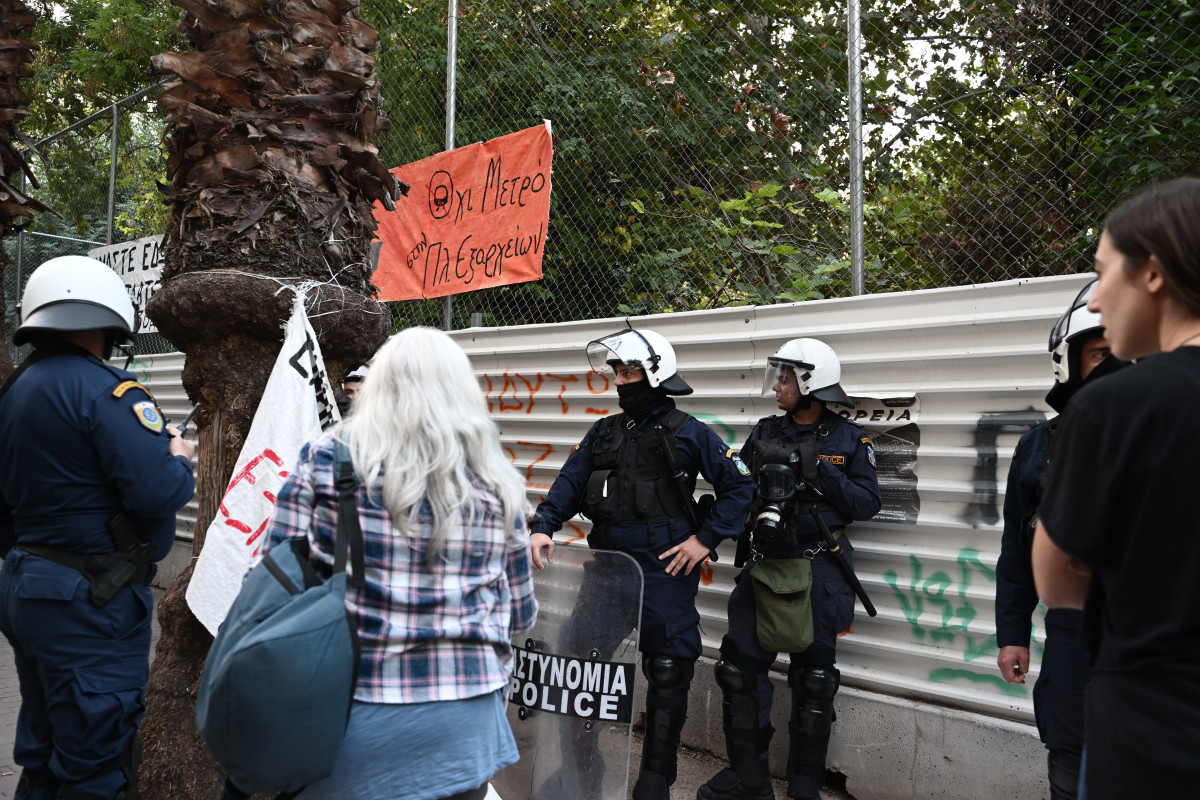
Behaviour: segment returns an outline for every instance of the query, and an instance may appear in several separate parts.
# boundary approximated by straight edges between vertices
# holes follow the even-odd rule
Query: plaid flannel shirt
[[[512,661],[511,636],[533,627],[538,607],[533,592],[532,572],[524,518],[517,522],[522,535],[516,540],[504,532],[502,510],[497,499],[476,481],[477,518],[462,538],[452,539],[430,566],[424,556],[433,525],[427,504],[422,504],[415,541],[394,532],[388,511],[360,484],[356,492],[363,535],[366,587],[347,591],[347,607],[355,620],[363,651],[355,698],[359,701],[396,704],[462,699],[485,694],[506,685]],[[280,491],[266,533],[266,550],[290,538],[308,537],[316,569],[327,577],[334,561],[337,495],[334,471],[335,447],[330,434],[304,445],[296,467]],[[375,486],[373,496],[379,499],[381,487]]]

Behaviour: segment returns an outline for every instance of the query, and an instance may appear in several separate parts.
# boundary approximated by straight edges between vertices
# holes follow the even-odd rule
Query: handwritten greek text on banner
[[[495,286],[540,279],[549,218],[552,147],[550,121],[542,125],[430,157],[392,170],[395,176],[413,188],[392,213],[377,204],[374,211],[382,246],[373,280],[383,300],[402,300],[438,297]]]
[[[265,390],[215,518],[209,526],[185,599],[195,616],[214,636],[241,588],[243,576],[260,555],[263,535],[274,508],[276,495],[296,463],[301,447],[340,419],[317,339],[306,314],[303,294],[297,293],[286,328],[284,343],[266,385]]]

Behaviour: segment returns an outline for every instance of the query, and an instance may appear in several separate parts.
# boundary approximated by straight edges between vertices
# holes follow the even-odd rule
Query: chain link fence
[[[24,189],[54,210],[38,216],[27,231],[3,241],[9,265],[4,275],[5,323],[9,348],[16,323],[16,307],[29,274],[42,262],[61,255],[84,254],[97,247],[163,233],[168,211],[159,199],[156,182],[164,179],[165,163],[159,144],[162,122],[154,107],[153,96],[158,86],[152,86],[76,123],[34,145],[37,153],[28,158],[38,186],[26,181]],[[139,335],[133,351],[137,354],[168,352],[178,349],[157,333]],[[27,347],[13,349],[17,363],[29,353]]]
[[[552,120],[555,139],[554,186],[542,281],[456,295],[451,304],[453,326],[519,324],[844,296],[851,292],[851,206],[847,8],[844,2],[748,0],[700,3],[621,0],[458,0],[455,142],[481,141]],[[1189,0],[1030,0],[979,4],[961,0],[879,0],[862,9],[862,119],[866,292],[898,291],[1085,271],[1106,210],[1147,182],[1200,171],[1200,15]],[[438,153],[446,143],[447,0],[365,4],[363,14],[382,34],[376,60],[392,130],[377,141],[386,163],[398,165]],[[71,182],[62,220],[44,214],[11,257],[24,273],[52,254],[83,251],[105,240],[111,113],[50,144],[51,179]],[[145,99],[124,106],[120,119],[114,240],[161,232],[166,210],[154,196],[153,178],[161,174],[158,119]],[[395,324],[442,324],[445,304],[433,301],[394,303]],[[11,267],[5,290],[12,309],[16,288]]]
[[[850,292],[851,170],[848,127],[847,6],[842,2],[621,2],[582,0],[473,0],[458,6],[456,141],[480,141],[552,119],[555,133],[554,191],[543,281],[461,295],[453,300],[455,325],[534,322],[843,296]],[[862,9],[862,98],[866,292],[897,291],[1090,270],[1090,253],[1107,209],[1149,181],[1200,172],[1200,15],[1189,1],[1115,2],[1108,0],[1043,0],[985,4],[883,0]],[[395,128],[383,146],[390,161],[400,164],[441,150],[445,112],[446,4],[415,2],[404,6],[370,5],[366,13],[382,32],[381,73]],[[404,317],[437,323],[436,304],[404,304]]]

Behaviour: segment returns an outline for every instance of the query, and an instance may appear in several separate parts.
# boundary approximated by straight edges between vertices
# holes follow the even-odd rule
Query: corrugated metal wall
[[[151,391],[160,408],[171,424],[179,425],[193,407],[182,387],[181,373],[184,365],[184,354],[170,353],[135,356],[131,363],[122,358],[113,359],[110,363],[133,373],[139,381]],[[177,547],[184,543],[189,549],[193,540],[197,509],[197,502],[194,496],[177,515]],[[170,576],[162,575],[163,578],[174,578],[173,569]],[[195,441],[194,432],[190,438]]]
[[[1032,720],[1031,686],[1003,684],[996,669],[993,602],[1005,479],[1012,452],[1020,434],[1049,414],[1042,398],[1053,380],[1046,345],[1050,328],[1087,278],[1073,276],[900,294],[632,318],[630,324],[654,329],[673,341],[683,375],[696,391],[678,404],[711,425],[732,446],[741,446],[755,420],[776,411],[773,399],[761,398],[764,360],[790,337],[819,337],[838,351],[843,367],[842,384],[852,396],[866,396],[856,414],[869,429],[879,450],[885,509],[877,519],[850,527],[860,577],[880,613],[874,620],[861,611],[838,647],[844,684],[1027,722]],[[624,326],[625,320],[609,319],[576,323],[459,331],[454,334],[470,355],[515,464],[526,474],[533,504],[543,497],[572,447],[597,418],[618,409],[610,379],[587,371],[585,343]],[[725,545],[719,561],[706,570],[699,599],[706,654],[713,657],[725,629],[725,601],[733,580],[733,547]],[[579,540],[589,526],[577,518],[559,540]]]
[[[658,330],[674,343],[682,373],[696,391],[679,405],[710,424],[731,446],[740,447],[756,419],[775,412],[774,400],[761,397],[764,361],[786,339],[804,336],[823,339],[840,354],[846,391],[865,400],[856,414],[872,433],[879,452],[885,509],[877,519],[850,527],[859,576],[880,612],[873,620],[860,611],[838,649],[844,684],[1026,722],[1032,721],[1031,681],[1025,686],[1003,684],[996,669],[993,600],[1005,480],[1012,451],[1020,434],[1049,414],[1042,398],[1052,382],[1046,344],[1051,326],[1086,280],[1085,275],[906,293],[628,319],[631,324]],[[453,334],[470,355],[513,461],[526,474],[532,504],[543,497],[569,452],[596,419],[617,410],[611,379],[588,371],[585,343],[624,326],[626,320],[611,319],[576,323],[458,331]],[[733,580],[733,548],[726,544],[717,563],[706,568],[699,600],[706,654],[714,657],[725,628],[725,602]],[[152,390],[168,417],[180,421],[191,407],[180,386],[181,353],[139,357],[130,367]],[[190,545],[195,518],[194,500],[180,515],[180,538]],[[581,540],[589,525],[577,518],[558,540]]]

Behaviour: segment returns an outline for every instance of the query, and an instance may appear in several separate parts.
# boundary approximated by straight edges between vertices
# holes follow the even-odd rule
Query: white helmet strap
[[[645,345],[649,354],[648,363],[643,362],[643,367],[649,373],[657,373],[659,369],[659,363],[662,357],[656,351],[648,339],[635,329],[630,328],[626,332],[635,334]]]

